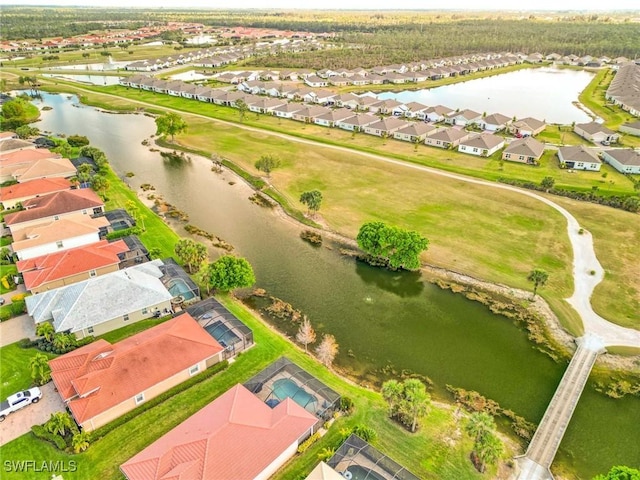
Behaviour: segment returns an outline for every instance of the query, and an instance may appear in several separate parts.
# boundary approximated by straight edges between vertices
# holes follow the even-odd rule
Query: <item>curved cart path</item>
[[[491,182],[444,171],[429,167],[393,159],[340,146],[331,145],[290,135],[248,126],[229,121],[214,119],[205,115],[191,113],[172,108],[160,107],[165,110],[201,118],[250,131],[285,139],[289,141],[361,155],[375,160],[405,167],[469,183],[507,190],[530,197],[544,203],[562,214],[567,221],[567,229],[573,252],[573,268],[574,294],[567,300],[582,318],[585,333],[599,336],[605,346],[627,346],[640,348],[640,331],[620,326],[610,322],[593,311],[590,301],[594,288],[604,277],[604,271],[595,254],[592,237],[589,232],[579,233],[580,226],[576,218],[558,204],[536,193],[508,185]],[[126,99],[132,103],[158,108],[156,104]],[[122,100],[120,96],[103,93],[98,94]],[[78,88],[89,93],[97,94],[94,91]]]

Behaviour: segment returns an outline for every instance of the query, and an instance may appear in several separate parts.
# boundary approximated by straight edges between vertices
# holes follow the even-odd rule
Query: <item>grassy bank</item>
[[[92,445],[87,452],[72,456],[61,453],[29,434],[23,436],[3,446],[3,458],[15,460],[33,459],[37,461],[76,460],[79,468],[72,478],[121,479],[118,466],[153,441],[209,403],[236,383],[245,381],[260,370],[282,355],[287,356],[343,395],[351,396],[355,403],[354,415],[339,419],[331,428],[329,433],[303,455],[297,455],[275,478],[288,479],[306,475],[317,463],[317,452],[323,448],[335,446],[339,430],[363,423],[377,431],[378,437],[373,444],[422,478],[454,478],[465,479],[482,478],[473,468],[468,459],[471,443],[464,437],[453,440],[449,438],[458,426],[451,410],[434,407],[423,422],[423,427],[415,434],[410,434],[387,418],[386,405],[379,394],[349,383],[327,370],[287,340],[266,326],[232,298],[222,297],[223,303],[253,330],[256,346],[243,354],[225,371],[193,387],[142,413],[129,422],[115,429]],[[35,479],[40,478],[36,472],[22,473],[6,473],[6,478]]]

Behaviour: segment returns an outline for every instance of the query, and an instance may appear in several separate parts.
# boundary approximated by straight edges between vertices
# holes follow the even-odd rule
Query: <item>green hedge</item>
[[[67,446],[65,441],[60,435],[49,432],[44,426],[40,425],[35,425],[30,428],[32,432],[37,438],[53,443],[59,450],[64,451]]]
[[[302,453],[304,452],[314,443],[320,438],[320,432],[316,432],[313,434],[302,443],[299,446],[297,450],[298,453]]]
[[[117,419],[91,432],[91,442],[94,442],[105,436],[110,432],[131,420],[143,412],[160,404],[180,393],[226,369],[229,365],[229,361],[225,360],[210,367],[203,372],[178,385],[130,411]]]
[[[137,227],[132,227],[108,233],[106,236],[106,240],[112,240],[121,238],[130,235],[138,235],[143,232],[142,228],[135,226]]]

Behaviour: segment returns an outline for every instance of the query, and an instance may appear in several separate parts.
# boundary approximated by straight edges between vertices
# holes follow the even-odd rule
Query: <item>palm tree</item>
[[[403,394],[404,388],[402,384],[396,380],[389,380],[383,383],[381,392],[383,397],[389,405],[389,417],[393,417],[396,415],[399,402],[401,401]]]
[[[75,453],[79,453],[86,450],[90,445],[90,437],[89,432],[83,431],[74,435],[72,439],[72,446]]]
[[[465,429],[468,434],[473,438],[476,443],[495,428],[495,422],[492,416],[485,412],[475,412],[470,417]]]
[[[39,324],[36,328],[36,335],[43,337],[47,342],[51,342],[52,339],[55,332],[52,324],[48,322],[44,322]]]
[[[69,414],[64,412],[57,412],[52,414],[50,418],[45,425],[48,431],[53,434],[58,434],[62,436],[66,433],[66,430],[72,428],[72,420]]]
[[[43,385],[49,381],[51,377],[51,373],[50,369],[48,365],[48,358],[45,354],[41,353],[36,353],[31,359],[29,364],[31,371],[31,376],[35,383],[39,385]]]
[[[503,452],[503,445],[499,438],[492,432],[488,432],[482,439],[482,440],[474,445],[474,449],[476,456],[480,463],[480,472],[484,473],[487,464],[494,464],[499,459]]]
[[[548,279],[549,275],[545,270],[536,268],[532,270],[529,274],[527,278],[530,281],[534,283],[533,297],[535,298],[537,293],[537,289],[545,285]]]
[[[400,405],[400,408],[403,414],[411,420],[411,432],[415,432],[417,425],[418,418],[419,418],[427,413],[430,402],[430,396],[426,391],[424,383],[417,379],[409,379],[404,381],[404,398]]]

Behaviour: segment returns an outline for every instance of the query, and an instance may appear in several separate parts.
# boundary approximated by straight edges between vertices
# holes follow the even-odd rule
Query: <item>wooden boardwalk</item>
[[[578,347],[529,445],[525,455],[517,459],[520,469],[517,480],[543,480],[552,479],[550,468],[581,394],[598,355],[604,351],[604,343],[595,336],[588,335],[577,339]]]

